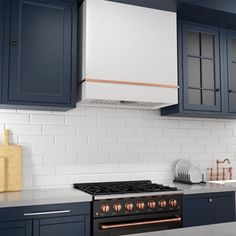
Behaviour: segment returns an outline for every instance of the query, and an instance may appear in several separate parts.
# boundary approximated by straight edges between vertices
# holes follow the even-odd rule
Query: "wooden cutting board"
[[[4,134],[4,140],[3,145],[0,145],[0,192],[16,191],[20,191],[22,188],[22,146],[18,145],[9,144],[9,131],[5,129]],[[3,173],[4,171],[4,177],[2,177]]]

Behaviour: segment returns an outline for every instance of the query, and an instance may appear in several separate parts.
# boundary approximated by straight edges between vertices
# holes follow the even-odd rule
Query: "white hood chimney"
[[[179,103],[178,102],[177,69],[177,46],[176,13],[124,4],[105,0],[85,0],[80,10],[80,14],[82,29],[82,72],[79,84],[81,93],[80,104],[95,106],[116,107],[150,109],[155,109]]]

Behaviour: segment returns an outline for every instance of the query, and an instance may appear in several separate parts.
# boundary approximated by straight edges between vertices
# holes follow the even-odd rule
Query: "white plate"
[[[179,179],[181,174],[180,171],[184,170],[182,169],[184,168],[188,169],[190,168],[190,164],[188,160],[182,159],[181,159],[176,163],[175,168],[175,174]]]
[[[191,182],[193,183],[197,183],[201,182],[201,172],[199,168],[195,166],[193,166],[189,168],[188,172],[190,179]]]

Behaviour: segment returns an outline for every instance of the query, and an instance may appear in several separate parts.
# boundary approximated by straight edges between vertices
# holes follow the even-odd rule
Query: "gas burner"
[[[95,183],[77,184],[79,183],[74,184],[74,188],[81,190],[94,196],[103,195],[123,194],[136,193],[158,192],[175,191],[177,191],[177,188],[162,185],[153,183],[149,180],[145,180],[143,181],[136,181],[116,182],[109,182]]]

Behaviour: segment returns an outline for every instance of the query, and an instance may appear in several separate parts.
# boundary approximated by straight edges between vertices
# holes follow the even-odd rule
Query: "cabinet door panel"
[[[12,221],[8,222],[0,222],[0,235],[3,236],[31,236],[32,234],[32,222],[30,221]]]
[[[230,192],[226,193],[222,193],[204,194],[188,195],[184,196],[183,203],[183,223],[184,227],[211,224],[227,222],[234,221],[235,219],[235,201],[234,192]]]
[[[236,113],[236,99],[235,101],[236,95],[236,33],[230,32],[231,33],[227,33],[227,48],[228,66],[228,90],[228,108],[230,113]]]
[[[74,236],[84,236],[85,234],[85,222],[84,217],[80,216],[75,216],[71,217],[61,217],[49,219],[44,219],[40,220],[40,225],[39,236],[49,236],[53,235],[62,236],[69,236],[67,235]]]
[[[203,111],[216,111],[220,112],[222,108],[221,107],[221,94],[220,73],[219,69],[220,65],[219,56],[220,58],[219,45],[219,32],[216,30],[210,28],[206,28],[188,24],[182,24],[182,43],[183,47],[182,50],[183,72],[182,77],[183,83],[184,110]]]
[[[8,95],[8,101],[39,103],[55,103],[70,104],[71,75],[71,12],[71,3],[63,1],[52,0],[48,1],[44,0],[11,0],[11,37],[10,42],[10,63]]]

